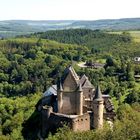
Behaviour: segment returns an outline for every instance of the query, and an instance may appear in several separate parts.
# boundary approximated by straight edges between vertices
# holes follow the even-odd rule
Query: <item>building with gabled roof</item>
[[[40,111],[42,118],[42,127],[41,125],[42,131],[42,136],[44,136],[46,132],[55,128],[61,127],[63,124],[67,124],[73,131],[84,131],[89,130],[95,128],[102,128],[103,126],[103,120],[107,118],[114,119],[115,116],[114,107],[110,99],[110,95],[102,95],[99,85],[98,85],[96,89],[95,88],[91,83],[86,75],[81,76],[83,77],[78,76],[72,66],[70,66],[65,69],[64,73],[57,83],[57,85],[54,85],[47,90],[44,94],[45,98],[44,96],[42,103],[38,108],[43,108],[38,110]]]

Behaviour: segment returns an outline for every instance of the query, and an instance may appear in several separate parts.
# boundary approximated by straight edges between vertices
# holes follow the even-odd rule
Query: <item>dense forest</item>
[[[110,33],[98,30],[92,31],[93,30],[83,29],[78,29],[72,30],[74,29],[70,29],[68,30],[63,30],[49,31],[40,33],[36,33],[32,35],[29,35],[29,37],[33,36],[34,37],[38,37],[43,39],[47,39],[54,40],[61,43],[75,44],[85,46],[86,46],[93,51],[91,52],[94,53],[98,52],[98,54],[102,54],[102,56],[106,54],[108,55],[113,54],[113,55],[117,53],[119,50],[119,55],[125,55],[134,56],[138,54],[139,54],[139,47],[138,49],[139,44],[133,41],[133,39],[129,32],[122,32],[122,34],[110,34]],[[117,55],[118,57],[118,54]]]
[[[139,126],[140,122],[140,112],[139,108],[140,98],[140,86],[139,79],[136,79],[136,75],[140,75],[140,64],[133,61],[133,57],[140,55],[140,43],[134,41],[134,39],[128,32],[124,32],[121,34],[112,34],[98,30],[93,31],[86,29],[72,29],[68,30],[51,31],[22,36],[10,39],[1,39],[0,42],[0,112],[0,139],[4,140],[29,139],[35,140],[37,137],[35,126],[38,127],[38,115],[35,108],[36,105],[41,98],[44,91],[51,85],[56,83],[57,79],[62,73],[66,66],[72,64],[79,75],[85,73],[93,84],[95,86],[99,83],[104,94],[109,94],[112,98],[117,113],[117,117],[114,123],[113,131],[106,126],[105,129],[98,131],[91,131],[83,133],[74,133],[66,127],[61,129],[54,135],[49,134],[48,139],[96,139],[134,139],[140,139],[140,130]],[[87,68],[80,68],[77,64],[85,61],[102,63],[106,65],[102,68],[97,69]],[[31,125],[27,125],[28,122]]]

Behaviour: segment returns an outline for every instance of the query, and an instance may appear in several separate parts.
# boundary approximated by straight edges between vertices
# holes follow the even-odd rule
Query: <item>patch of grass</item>
[[[140,42],[140,31],[129,31],[129,32],[134,39],[135,42]]]
[[[140,42],[140,31],[126,31],[130,33],[130,34],[133,38],[135,42]],[[111,31],[113,32],[107,32],[110,34],[122,34],[124,32],[122,31],[113,31],[115,32]]]
[[[96,62],[104,64],[105,62],[106,64],[106,59],[98,59]]]

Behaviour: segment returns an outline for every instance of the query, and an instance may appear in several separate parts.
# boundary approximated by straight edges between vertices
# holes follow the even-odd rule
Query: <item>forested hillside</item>
[[[55,136],[49,135],[49,139],[64,139],[65,137],[71,139],[111,139],[130,139],[132,140],[140,138],[140,127],[139,129],[140,117],[139,107],[140,99],[140,91],[139,80],[135,79],[135,75],[140,75],[140,65],[133,62],[133,57],[140,55],[140,43],[135,41],[133,37],[129,33],[125,32],[121,34],[111,34],[100,31],[94,31],[82,29],[77,29],[75,30],[49,31],[44,33],[38,33],[26,36],[19,37],[11,39],[1,39],[0,42],[0,112],[0,139],[5,140],[29,139],[33,140],[37,139],[39,121],[38,123],[39,116],[35,109],[35,106],[38,102],[43,92],[52,84],[56,84],[57,79],[62,73],[66,66],[72,64],[76,70],[76,71],[80,76],[84,73],[88,76],[90,81],[96,86],[99,83],[104,94],[109,94],[112,98],[117,114],[116,121],[114,127],[114,131],[110,130],[108,127],[101,131],[91,131],[83,133],[74,133],[66,128],[61,130]],[[85,68],[80,68],[77,64],[85,61],[105,63],[104,67],[99,69]]]
[[[64,43],[75,44],[82,45],[86,45],[90,47],[94,47],[94,45],[98,45],[98,48],[103,47],[101,48],[102,50],[104,46],[103,45],[105,44],[106,46],[104,47],[107,47],[107,45],[111,45],[112,46],[118,43],[121,43],[130,42],[131,40],[130,36],[125,35],[121,34],[109,34],[103,31],[98,30],[92,31],[94,30],[84,29],[69,29],[67,30],[54,30],[41,33],[35,33],[36,36],[41,38],[53,40]]]
[[[140,30],[140,18],[126,18],[122,19],[118,19],[94,20],[93,21],[83,20],[45,20],[38,21],[30,20],[10,20],[0,21],[0,37],[14,37],[18,35],[24,35],[29,33],[40,32],[44,31],[53,30],[72,29],[80,28],[85,29],[98,30],[96,29],[111,31],[116,31],[136,30]]]
[[[63,30],[49,31],[40,33],[36,33],[31,36],[47,39],[54,40],[59,42],[61,43],[76,44],[86,46],[93,51],[92,52],[92,53],[96,53],[97,52],[100,54],[113,54],[118,55],[118,53],[116,54],[116,52],[120,52],[119,53],[119,55],[126,55],[132,56],[136,55],[140,53],[139,43],[134,42],[134,38],[131,36],[129,32],[123,32],[119,34],[113,34],[104,31],[96,30],[94,31],[86,29],[71,29],[67,30]]]
[[[1,95],[8,96],[13,96],[26,95],[29,93],[34,93],[39,91],[41,92],[45,91],[47,87],[55,81],[57,77],[58,71],[65,68],[67,64],[69,64],[72,58],[75,60],[79,60],[79,57],[84,57],[89,51],[86,47],[74,45],[70,45],[62,44],[55,42],[47,40],[42,40],[35,38],[19,38],[15,39],[1,40],[0,45],[1,43],[0,64],[1,69],[0,78],[1,83],[0,86],[0,91]],[[79,52],[80,54],[82,56],[79,56]]]

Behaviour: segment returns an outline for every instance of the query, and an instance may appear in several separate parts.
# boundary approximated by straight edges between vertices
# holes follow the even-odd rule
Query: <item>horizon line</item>
[[[122,18],[107,18],[103,19],[105,18],[101,19],[8,19],[0,20],[1,21],[94,21],[107,20],[115,20],[128,19],[140,19],[140,17],[126,17]]]

